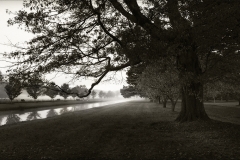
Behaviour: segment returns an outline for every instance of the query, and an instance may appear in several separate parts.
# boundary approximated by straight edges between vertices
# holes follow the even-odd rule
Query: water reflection
[[[4,114],[0,115],[0,126],[5,125],[16,123],[23,121],[30,121],[38,119],[42,119],[50,117],[52,117],[64,114],[70,112],[78,111],[83,110],[89,109],[97,107],[105,106],[106,105],[124,102],[127,100],[120,100],[118,101],[110,101],[94,103],[89,103],[77,104],[66,106],[58,106],[58,108],[52,107],[51,109],[50,107],[45,109],[38,108],[34,109],[27,109],[23,111],[17,111],[19,110],[9,112],[9,114]]]
[[[36,111],[33,111],[32,113],[31,111],[27,117],[28,122],[29,121],[39,119],[37,118],[41,119],[41,118],[40,114]]]
[[[0,116],[0,126],[2,122],[2,121],[4,117],[5,116]]]
[[[11,124],[15,123],[20,122],[21,118],[16,114],[11,114],[9,115],[8,115],[6,120],[6,124]]]
[[[65,107],[60,110],[60,115],[64,114],[65,113],[69,112],[68,107]]]
[[[50,109],[47,114],[46,117],[49,117],[47,118],[52,117],[58,115],[58,114],[54,109]]]

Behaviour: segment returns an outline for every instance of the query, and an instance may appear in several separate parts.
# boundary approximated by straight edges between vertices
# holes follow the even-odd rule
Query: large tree
[[[18,24],[26,30],[35,34],[35,38],[29,41],[25,50],[13,52],[10,56],[19,58],[18,68],[14,68],[14,73],[21,74],[27,70],[28,75],[36,71],[44,74],[51,72],[62,72],[77,78],[84,76],[97,78],[89,89],[85,96],[89,95],[93,87],[99,83],[109,72],[118,70],[141,63],[151,64],[152,61],[160,58],[171,57],[175,58],[181,81],[182,107],[181,111],[177,119],[179,121],[190,121],[200,119],[204,120],[209,119],[204,109],[203,102],[203,84],[207,81],[223,77],[226,73],[230,72],[235,75],[238,71],[234,69],[239,63],[239,32],[240,2],[235,0],[230,0],[226,1],[220,0],[167,0],[144,0],[140,1],[134,0],[83,0],[79,1],[67,0],[56,0],[44,1],[33,0],[25,3],[25,7],[29,8],[28,12],[24,10],[19,11],[14,19],[9,20],[9,25]]]

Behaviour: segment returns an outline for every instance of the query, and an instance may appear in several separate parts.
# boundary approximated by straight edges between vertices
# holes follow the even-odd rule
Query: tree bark
[[[199,120],[209,120],[209,118],[205,111],[204,106],[202,99],[203,92],[202,88],[203,88],[201,83],[194,83],[194,82],[189,86],[190,85],[182,87],[182,97],[181,110],[179,115],[176,120],[177,121],[181,122]],[[195,93],[199,92],[199,95],[193,94],[189,90],[195,91]]]
[[[198,58],[197,54],[193,51],[195,51],[193,46],[192,50],[185,52],[181,53],[178,62],[180,66],[180,77],[183,81],[181,89],[182,98],[181,109],[180,113],[176,120],[176,121],[183,122],[187,121],[204,120],[209,120],[209,118],[205,111],[203,101],[203,83],[201,79],[202,70],[201,69]]]

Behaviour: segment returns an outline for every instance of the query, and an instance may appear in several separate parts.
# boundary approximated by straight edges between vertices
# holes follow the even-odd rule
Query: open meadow
[[[240,107],[235,105],[235,103],[207,104],[205,108],[208,114],[213,120],[206,122],[199,121],[186,123],[173,122],[179,111],[179,103],[175,112],[171,112],[170,107],[164,108],[160,105],[146,101],[129,101],[131,102],[120,103],[92,109],[68,113],[62,116],[11,125],[0,127],[0,159],[212,159],[239,159],[240,155],[240,141],[239,137],[240,133]]]

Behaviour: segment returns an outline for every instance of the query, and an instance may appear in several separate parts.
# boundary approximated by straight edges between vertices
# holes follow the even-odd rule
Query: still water
[[[38,119],[43,119],[47,118],[61,115],[69,112],[73,112],[83,110],[94,108],[117,103],[126,102],[126,100],[117,100],[119,101],[114,101],[98,102],[92,103],[78,104],[74,104],[61,106],[45,108],[43,109],[44,108],[27,109],[23,111],[16,110],[14,111],[4,112],[0,113],[0,126],[12,124],[21,122],[26,121],[30,121]]]

